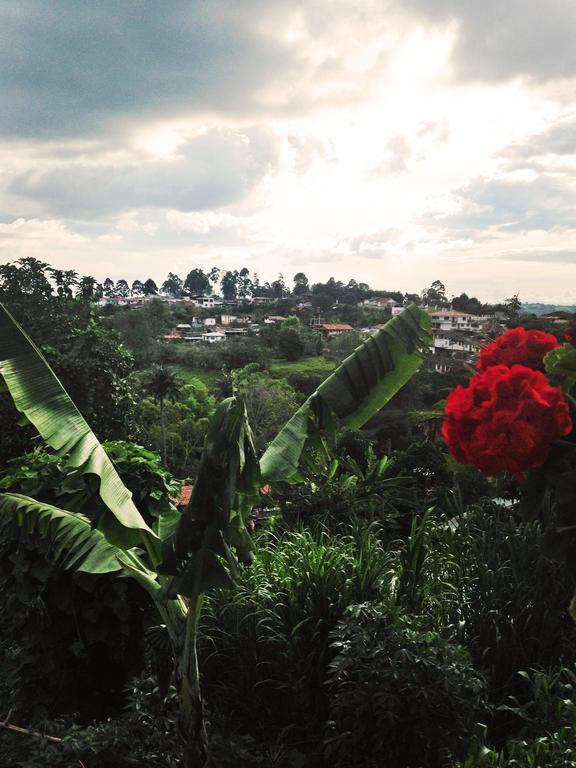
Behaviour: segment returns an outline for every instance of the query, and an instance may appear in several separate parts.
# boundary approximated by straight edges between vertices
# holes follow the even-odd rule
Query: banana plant
[[[108,456],[37,347],[6,309],[0,304],[0,373],[24,422],[34,426],[48,445],[70,466],[75,467],[101,499],[105,511],[89,517],[76,509],[68,511],[16,493],[0,493],[0,526],[6,531],[24,531],[48,543],[53,561],[68,569],[96,574],[119,572],[136,580],[147,591],[168,634],[174,659],[175,681],[179,698],[179,732],[183,742],[185,768],[207,766],[208,754],[196,646],[199,618],[205,593],[213,587],[233,586],[243,565],[254,557],[254,547],[247,529],[248,516],[265,484],[302,482],[329,464],[331,443],[338,427],[360,428],[387,403],[420,366],[430,343],[430,316],[411,306],[359,346],[315,391],[280,431],[259,461],[242,398],[232,397],[222,401],[211,419],[191,500],[182,514],[173,509],[149,526],[141,515]]]

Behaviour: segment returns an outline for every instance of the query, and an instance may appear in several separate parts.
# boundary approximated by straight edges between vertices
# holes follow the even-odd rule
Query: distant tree
[[[242,298],[251,297],[253,290],[253,283],[250,277],[250,273],[248,268],[244,267],[239,271],[238,284],[238,296]]]
[[[61,270],[50,268],[49,271],[55,283],[57,293],[60,297],[70,299],[73,297],[73,293],[78,284],[78,274],[73,270]]]
[[[212,287],[212,292],[214,289],[218,284],[220,280],[220,271],[217,267],[213,267],[208,274],[208,277]]]
[[[182,296],[183,290],[183,282],[175,273],[169,272],[167,279],[164,282],[161,287],[162,293],[166,294],[174,298],[178,298]]]
[[[238,294],[238,286],[239,274],[237,270],[233,271],[227,270],[221,278],[220,286],[224,299],[229,301],[237,298]]]
[[[115,293],[117,296],[126,297],[129,295],[130,291],[128,283],[125,279],[121,279],[117,281],[115,288]]]
[[[294,275],[293,280],[294,284],[292,293],[296,296],[300,296],[309,292],[310,289],[308,277],[302,272],[299,272]]]
[[[92,276],[87,276],[79,279],[77,283],[76,297],[86,303],[97,301],[102,297],[102,285],[98,283]]]
[[[448,306],[446,295],[446,290],[444,284],[439,280],[435,280],[428,289],[423,290],[423,299],[426,304],[433,306]]]
[[[149,278],[143,283],[143,291],[145,296],[156,295],[158,294],[158,288],[156,284],[153,279]]]
[[[233,371],[232,376],[235,390],[244,395],[250,423],[253,430],[257,448],[263,449],[284,423],[298,408],[298,398],[294,389],[284,380],[270,380],[269,375],[261,372],[252,363],[243,368]]]
[[[137,279],[133,281],[131,288],[131,296],[141,296],[144,292],[144,286],[140,280]]]
[[[484,311],[484,305],[475,297],[468,297],[467,293],[463,293],[459,296],[453,298],[451,303],[452,309],[463,312],[475,315],[481,315]]]
[[[210,279],[201,268],[193,268],[188,274],[184,282],[184,290],[188,292],[191,295],[202,295],[210,291]]]
[[[419,294],[411,293],[405,293],[401,302],[398,302],[406,306],[413,304],[420,306],[421,302],[421,297]]]
[[[522,303],[519,299],[518,294],[516,294],[511,297],[504,300],[504,310],[506,317],[510,320],[515,320],[520,312],[522,307]]]
[[[281,328],[278,337],[278,349],[281,357],[289,361],[297,361],[302,357],[304,350],[304,342],[297,330],[293,327]]]
[[[178,399],[181,391],[182,383],[171,369],[165,366],[157,366],[153,371],[145,383],[144,387],[146,394],[152,397],[154,401],[158,403],[160,414],[160,419],[162,435],[162,456],[164,463],[166,460],[166,428],[164,416],[164,407],[167,400],[174,402]]]
[[[109,297],[114,295],[114,283],[109,277],[104,280],[103,286],[104,296]]]
[[[273,297],[281,299],[282,298],[289,293],[288,289],[284,281],[283,275],[279,273],[277,280],[273,281],[271,285],[272,293]]]

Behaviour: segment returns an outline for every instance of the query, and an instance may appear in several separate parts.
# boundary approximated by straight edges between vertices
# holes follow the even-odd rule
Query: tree
[[[173,298],[177,298],[181,297],[183,290],[183,281],[175,274],[170,271],[167,278],[161,286],[162,293],[166,294]]]
[[[221,282],[220,284],[223,298],[228,301],[236,299],[238,294],[238,281],[239,275],[237,271],[233,271],[227,270],[221,278]]]
[[[281,299],[289,293],[288,289],[284,281],[282,274],[279,274],[277,280],[273,281],[271,285],[272,296],[275,298]]]
[[[191,295],[202,295],[210,291],[210,280],[203,270],[198,268],[195,268],[189,272],[184,282],[184,290],[188,292]]]
[[[351,429],[360,427],[382,408],[419,367],[430,342],[430,321],[428,315],[411,307],[371,337],[305,401],[270,444],[259,462],[242,397],[231,397],[221,403],[211,419],[191,500],[182,516],[170,508],[148,525],[138,510],[108,456],[36,348],[3,308],[0,306],[0,371],[18,409],[38,430],[46,442],[82,476],[89,476],[104,507],[90,518],[82,514],[82,498],[75,500],[74,511],[59,508],[20,494],[0,493],[0,516],[15,526],[42,537],[53,558],[61,561],[70,569],[93,573],[121,573],[132,578],[146,590],[167,633],[175,660],[175,676],[180,708],[179,729],[183,742],[186,768],[205,766],[207,745],[196,647],[199,621],[204,594],[214,587],[233,586],[241,562],[253,559],[253,545],[245,525],[264,483],[281,484],[327,473],[331,428],[337,421]]]
[[[309,292],[309,282],[307,276],[303,272],[299,272],[294,275],[293,280],[294,285],[292,292],[294,296],[300,296]]]
[[[511,297],[504,300],[504,310],[506,317],[510,320],[516,319],[522,308],[522,304],[519,298],[517,293]]]
[[[253,290],[253,285],[248,268],[244,267],[239,271],[238,284],[238,296],[241,298],[251,297]]]
[[[145,296],[156,295],[158,294],[158,289],[156,283],[149,277],[145,282],[143,286],[143,291]]]
[[[131,292],[130,290],[132,296],[139,296],[143,295],[144,291],[144,286],[140,280],[137,279],[133,281],[131,288]]]
[[[93,278],[76,278],[71,272],[62,272],[53,280],[52,270],[48,265],[35,259],[26,258],[10,265],[0,265],[0,300],[18,321],[25,325],[85,414],[97,426],[99,439],[112,439],[133,437],[136,425],[134,420],[135,402],[130,375],[133,369],[133,358],[121,344],[118,335],[100,324],[93,308],[95,282]],[[5,394],[0,394],[0,416],[3,426],[3,439],[0,443],[0,464],[23,451],[22,439],[25,435],[16,428],[16,417]],[[76,287],[76,296],[70,296],[72,287]]]
[[[130,293],[128,282],[124,279],[119,279],[116,284],[115,289],[115,295],[122,297],[128,297]]]
[[[428,289],[423,290],[423,299],[425,303],[431,306],[447,306],[448,304],[446,296],[446,290],[444,284],[439,280],[435,280]]]
[[[52,268],[49,270],[56,285],[56,293],[62,298],[71,299],[73,296],[73,290],[78,284],[78,274],[72,270],[60,270]]]
[[[219,283],[220,279],[220,271],[217,267],[213,267],[208,274],[208,277],[212,287],[212,292],[217,284]]]
[[[295,327],[287,327],[281,329],[278,335],[278,349],[281,357],[289,361],[297,361],[302,357],[304,350],[304,343]]]
[[[172,370],[164,366],[157,366],[153,371],[145,383],[144,388],[147,394],[151,396],[159,405],[163,447],[162,450],[162,457],[165,462],[166,459],[166,428],[164,416],[164,406],[167,399],[173,402],[178,399],[182,385],[181,381],[177,377]]]
[[[452,309],[466,313],[477,315],[481,315],[484,311],[484,305],[475,297],[468,297],[467,293],[463,293],[459,296],[453,298],[451,303]]]

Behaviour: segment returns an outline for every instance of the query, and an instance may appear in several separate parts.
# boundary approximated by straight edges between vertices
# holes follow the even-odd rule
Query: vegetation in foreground
[[[537,519],[523,523],[517,506],[518,484],[512,479],[487,481],[474,470],[455,465],[437,439],[433,405],[442,393],[434,376],[414,377],[384,412],[363,431],[338,432],[329,464],[307,466],[304,481],[294,485],[277,479],[254,497],[253,513],[247,519],[257,557],[249,564],[235,563],[233,590],[214,582],[204,596],[197,637],[211,766],[394,766],[442,768],[575,765],[574,623],[567,612],[573,587],[568,568],[538,555],[542,536],[550,548],[558,502],[547,493]],[[5,464],[0,479],[4,508],[27,496],[28,524],[15,524],[12,515],[4,516],[1,565],[3,573],[0,706],[5,726],[17,723],[26,733],[1,729],[0,764],[24,768],[72,766],[179,766],[182,693],[172,672],[178,652],[155,613],[153,600],[119,568],[93,568],[118,558],[118,553],[94,558],[93,533],[120,531],[108,518],[100,487],[59,454],[30,443],[23,429],[22,444],[29,453]],[[163,376],[144,375],[137,385],[148,395],[130,406],[149,410],[143,425],[173,467],[178,450],[196,453],[195,464],[201,468],[200,449],[219,397],[195,378],[169,381]],[[104,445],[144,522],[156,532],[179,521],[172,504],[180,489],[155,452],[116,439]],[[73,528],[88,548],[80,557],[91,566],[79,571],[61,537],[54,507],[87,514],[96,525]],[[225,373],[222,385],[261,401],[264,368],[254,360]],[[265,448],[283,422],[281,412],[267,408],[255,442]],[[276,369],[288,409],[294,409],[310,392],[285,387],[291,363]],[[179,445],[173,419],[190,418]],[[136,548],[132,567],[152,556]],[[178,575],[158,576],[158,584],[171,584]],[[551,375],[567,374],[557,360]],[[110,413],[125,406],[110,398]],[[419,411],[418,420],[407,419],[406,411]],[[449,391],[454,382],[444,377],[441,386]]]

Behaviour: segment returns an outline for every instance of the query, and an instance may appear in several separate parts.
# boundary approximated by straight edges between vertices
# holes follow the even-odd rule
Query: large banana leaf
[[[100,531],[93,528],[89,519],[78,513],[73,513],[35,500],[22,494],[0,494],[0,530],[4,533],[8,530],[16,528],[33,537],[37,536],[44,542],[48,544],[51,560],[64,568],[94,574],[110,573],[121,570],[122,566],[117,558],[124,551],[109,543]]]
[[[158,571],[174,576],[168,588],[168,597],[175,597],[178,593],[194,600],[209,588],[233,585],[238,569],[238,560],[251,560],[253,544],[246,528],[246,516],[258,498],[261,485],[259,467],[244,401],[233,396],[221,402],[210,420],[201,460],[191,499],[179,522],[175,535],[163,544],[164,561]]]
[[[361,427],[388,402],[419,368],[431,343],[429,314],[412,305],[366,340],[322,383],[287,423],[265,452],[260,463],[262,477],[265,482],[296,482],[317,469],[327,457],[325,439],[333,434],[338,423],[353,429]]]
[[[129,547],[141,542],[143,530],[147,536],[155,537],[132,501],[132,495],[123,483],[102,446],[54,373],[38,348],[4,306],[0,304],[0,371],[17,408],[36,428],[49,446],[62,456],[67,456],[67,463],[79,469],[82,474],[94,476],[98,479],[100,496],[108,511],[98,519],[97,526],[113,544]]]

